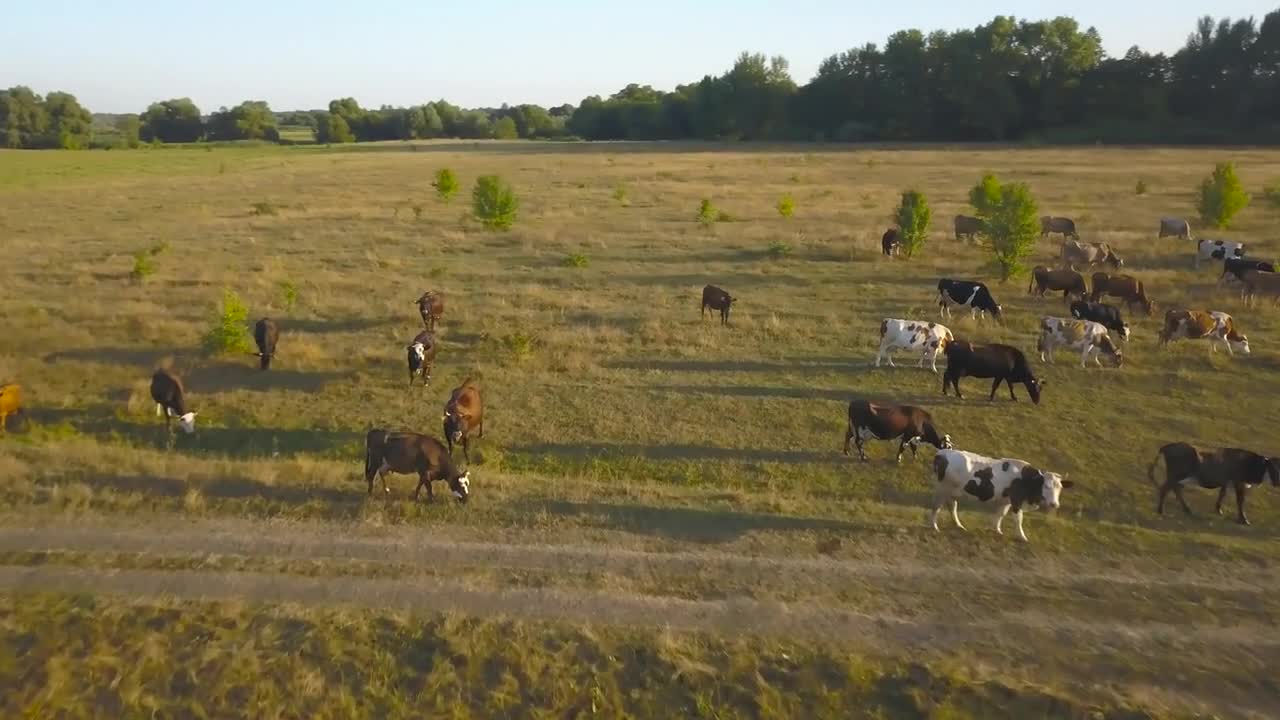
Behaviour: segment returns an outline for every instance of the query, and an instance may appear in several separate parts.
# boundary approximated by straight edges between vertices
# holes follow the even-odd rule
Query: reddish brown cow
[[[445,309],[443,294],[433,290],[428,290],[414,303],[418,306],[425,329],[434,332],[437,321],[443,316]]]
[[[864,461],[868,459],[862,446],[867,439],[901,439],[897,455],[899,463],[906,448],[910,447],[915,458],[918,443],[922,440],[939,449],[952,448],[951,436],[938,433],[930,412],[914,406],[879,405],[865,400],[852,400],[848,410],[848,426],[843,451],[846,456],[850,454],[850,443],[855,440],[860,459]]]
[[[451,456],[455,444],[461,444],[464,451],[464,456],[469,464],[469,449],[471,430],[478,430],[478,436],[483,438],[483,411],[480,390],[471,378],[467,378],[461,385],[453,390],[444,410],[443,421],[444,434]]]
[[[1154,315],[1155,309],[1155,303],[1147,297],[1143,283],[1130,275],[1111,274],[1099,271],[1092,276],[1092,289],[1091,302],[1098,302],[1102,297],[1109,295],[1123,300],[1126,305],[1141,305],[1148,316]]]
[[[1032,276],[1028,289],[1028,293],[1043,297],[1047,291],[1062,291],[1064,303],[1074,294],[1083,300],[1087,293],[1086,283],[1082,275],[1074,270],[1066,269],[1050,269],[1044,266],[1038,266],[1032,271]]]

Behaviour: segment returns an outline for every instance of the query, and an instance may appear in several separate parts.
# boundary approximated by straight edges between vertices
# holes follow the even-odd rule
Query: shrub
[[[576,268],[585,268],[589,263],[589,258],[584,254],[579,252],[570,254],[561,260],[561,265],[565,267]]]
[[[130,275],[133,280],[140,283],[157,271],[156,264],[153,259],[154,253],[144,250],[133,254],[134,262]]]
[[[496,175],[478,177],[473,192],[473,214],[489,229],[509,230],[516,218],[518,209],[518,201],[512,189]]]
[[[278,210],[272,203],[265,201],[252,203],[251,214],[257,216],[273,216],[278,215]]]
[[[1243,190],[1243,186],[1235,172],[1234,163],[1228,162],[1217,165],[1212,175],[1204,180],[1200,187],[1198,209],[1202,223],[1215,228],[1227,228],[1233,216],[1248,205],[1251,196]]]
[[[902,192],[901,202],[893,217],[899,230],[902,252],[909,258],[922,248],[927,238],[931,217],[931,212],[924,194],[913,189]]]
[[[1264,199],[1273,207],[1280,208],[1280,183],[1275,183],[1264,187]]]
[[[770,258],[777,260],[787,259],[793,252],[793,247],[788,243],[782,240],[775,240],[770,242],[767,252]]]
[[[234,291],[225,288],[221,302],[211,317],[211,327],[203,338],[202,345],[205,351],[211,354],[234,353],[246,353],[251,351],[247,330],[248,308]]]
[[[627,190],[622,184],[618,184],[614,188],[612,195],[613,199],[621,204],[627,204]]]
[[[280,283],[279,288],[281,304],[287,312],[291,312],[296,305],[298,298],[298,290],[295,284],[289,280],[285,280]]]
[[[1139,179],[1136,183],[1135,188],[1135,195],[1144,195],[1147,191],[1147,185],[1143,179]]]
[[[970,201],[983,223],[982,236],[992,250],[1002,280],[1006,280],[1024,271],[1023,260],[1033,251],[1040,232],[1037,206],[1027,186],[1021,183],[1001,184],[995,176],[988,174],[970,192]]]
[[[696,217],[697,221],[707,227],[718,220],[719,213],[710,200],[705,198],[701,200],[698,212]]]
[[[438,197],[442,202],[449,202],[459,190],[459,183],[453,171],[447,168],[442,168],[436,172],[432,185],[435,189]]]
[[[777,210],[780,215],[785,218],[793,217],[795,206],[793,198],[789,195],[785,195],[778,201]]]
[[[517,361],[522,361],[532,357],[536,344],[536,340],[532,335],[521,332],[506,334],[502,338],[502,345],[510,356]]]

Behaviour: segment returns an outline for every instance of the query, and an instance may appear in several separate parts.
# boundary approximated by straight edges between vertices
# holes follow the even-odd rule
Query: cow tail
[[[1034,272],[1030,276],[1027,292],[1031,295],[1032,290],[1035,280]]]
[[[367,443],[366,447],[365,470],[365,479],[371,481],[377,469],[375,458],[375,449],[372,443]]]
[[[1154,473],[1156,468],[1160,461],[1164,456],[1164,448],[1162,447],[1157,453],[1155,457],[1148,467],[1148,472],[1147,472],[1149,480],[1153,486],[1158,486]]]

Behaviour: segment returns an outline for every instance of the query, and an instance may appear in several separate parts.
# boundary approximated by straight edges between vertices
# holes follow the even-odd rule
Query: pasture
[[[126,152],[0,152],[0,230],[6,263],[0,300],[0,380],[22,383],[29,429],[0,437],[0,704],[6,716],[221,712],[250,703],[258,717],[403,716],[431,706],[447,716],[848,717],[851,707],[884,717],[1091,717],[1271,716],[1277,706],[1280,653],[1280,490],[1259,486],[1249,495],[1250,528],[1213,514],[1214,492],[1188,489],[1192,518],[1171,501],[1160,518],[1146,468],[1162,443],[1177,440],[1279,453],[1280,309],[1243,306],[1237,287],[1215,290],[1220,262],[1192,269],[1194,242],[1156,236],[1160,216],[1194,216],[1194,189],[1218,161],[1233,160],[1255,199],[1227,232],[1194,229],[1195,235],[1244,241],[1251,257],[1280,256],[1280,210],[1263,201],[1261,187],[1280,177],[1280,150],[864,147],[433,142],[355,146],[172,148]],[[952,238],[951,221],[984,171],[1029,184],[1042,213],[1075,218],[1082,240],[1110,242],[1159,307],[1152,319],[1124,310],[1133,332],[1123,367],[1083,368],[1070,350],[1046,367],[1034,352],[1041,315],[1067,316],[1061,296],[1029,297],[1026,277],[1000,284],[981,248]],[[1057,514],[1027,513],[1028,545],[994,534],[992,507],[961,501],[966,531],[926,528],[932,447],[895,465],[896,442],[869,442],[870,463],[841,455],[849,399],[922,405],[962,450],[1027,460],[1073,479]],[[936,320],[939,277],[986,280],[1008,321],[975,323],[961,310],[946,324],[960,337],[1021,347],[1046,385],[1041,405],[968,377],[963,400],[941,394],[941,378],[899,351],[896,368],[873,368],[881,317]],[[470,376],[484,390],[486,437],[472,447],[472,502],[411,503],[412,476],[393,476],[391,497],[365,497],[363,436],[373,426],[436,434],[448,391]],[[207,357],[199,347],[224,288],[281,325],[279,355],[268,373],[251,356]],[[1170,307],[1231,312],[1253,347],[1250,356],[1211,355],[1203,340],[1156,348],[1163,314]],[[879,239],[904,188],[924,191],[933,209],[932,236],[914,260],[883,258]],[[404,346],[422,327],[413,301],[427,288],[446,293],[440,352],[430,387],[407,387]],[[199,421],[169,452],[147,386],[160,364],[181,373]],[[490,233],[469,217],[471,184],[488,173],[512,183],[522,205],[513,230]],[[697,310],[707,282],[738,297],[727,328]],[[444,166],[458,174],[463,190],[448,204],[435,198],[431,178]],[[135,254],[155,247],[154,273],[131,278]],[[1042,239],[1030,264],[1052,264],[1060,239]],[[708,226],[695,220],[703,197],[726,215]],[[776,211],[783,196],[795,200],[792,218]]]

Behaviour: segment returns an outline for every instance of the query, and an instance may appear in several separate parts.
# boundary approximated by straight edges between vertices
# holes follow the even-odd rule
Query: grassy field
[[[0,381],[22,382],[32,422],[29,431],[0,439],[0,701],[8,715],[223,714],[250,701],[258,717],[403,716],[428,706],[461,717],[541,716],[847,717],[853,707],[873,717],[1272,716],[1280,688],[1271,670],[1280,659],[1280,503],[1269,486],[1250,495],[1251,528],[1212,514],[1213,493],[1189,491],[1197,515],[1156,517],[1147,467],[1161,443],[1179,439],[1277,453],[1280,310],[1245,307],[1208,266],[1194,272],[1189,242],[1155,238],[1161,215],[1193,216],[1194,189],[1217,161],[1232,159],[1256,198],[1231,231],[1202,234],[1247,242],[1251,256],[1280,256],[1279,210],[1261,201],[1261,188],[1280,177],[1280,150],[724,147],[710,145],[438,142],[357,146],[171,148],[121,152],[0,152],[0,232],[8,260],[1,305]],[[941,395],[941,378],[899,353],[899,368],[872,368],[881,317],[935,319],[938,277],[986,279],[1008,314],[1006,326],[951,320],[956,335],[1034,348],[1039,317],[1067,314],[1061,300],[1029,298],[1023,281],[995,283],[982,250],[950,237],[950,221],[983,171],[1029,183],[1043,213],[1074,217],[1084,240],[1111,242],[1159,305],[1156,318],[1134,317],[1124,368],[1081,368],[1060,352],[1040,405],[986,399],[989,384],[967,379],[965,400]],[[969,532],[925,529],[930,449],[895,466],[892,443],[871,444],[866,465],[841,456],[846,404],[855,397],[925,405],[962,450],[1027,459],[1075,479],[1057,516],[1029,515],[1030,546],[994,534],[988,508],[961,504]],[[368,427],[391,426],[436,433],[448,390],[470,375],[484,388],[487,436],[474,451],[472,503],[411,503],[412,479],[395,476],[391,498],[365,499],[361,442]],[[224,288],[281,324],[280,355],[271,373],[259,373],[251,357],[205,357],[198,347]],[[1156,348],[1160,317],[1171,306],[1229,311],[1249,336],[1253,354],[1231,358],[1195,343]],[[412,300],[431,287],[448,294],[436,377],[428,389],[405,387],[404,344],[421,328]],[[935,229],[920,258],[883,259],[878,244],[900,192],[912,186],[930,197]],[[160,363],[180,371],[199,415],[197,431],[168,452],[146,386]],[[470,183],[495,172],[514,185],[522,204],[514,230],[491,234],[468,217]],[[709,281],[739,296],[729,329],[698,318],[699,291]],[[457,172],[465,190],[450,204],[434,198],[432,174],[444,166]],[[134,253],[160,246],[152,276],[133,279]],[[728,215],[708,228],[694,219],[703,197]],[[1042,240],[1034,261],[1049,262],[1059,243]],[[784,195],[796,202],[791,219],[774,209]]]

